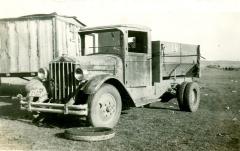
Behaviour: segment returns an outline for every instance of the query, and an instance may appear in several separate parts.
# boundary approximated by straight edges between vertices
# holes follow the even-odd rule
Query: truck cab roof
[[[80,32],[84,32],[102,30],[117,29],[134,30],[145,31],[147,32],[152,30],[149,27],[140,25],[130,24],[119,24],[117,25],[112,25],[102,26],[90,27],[86,27],[81,29]]]

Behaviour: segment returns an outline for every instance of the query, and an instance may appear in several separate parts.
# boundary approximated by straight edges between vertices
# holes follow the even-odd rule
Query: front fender
[[[25,88],[28,94],[31,90],[36,89],[44,89],[42,88],[46,89],[46,87],[45,87],[43,82],[39,79],[36,77],[32,79],[26,84]]]
[[[125,87],[123,83],[114,76],[112,75],[107,74],[103,74],[101,75],[97,75],[88,80],[86,84],[79,89],[85,93],[83,94],[92,94],[96,93],[101,86],[105,83],[111,84],[112,85],[116,87],[116,88],[119,92],[121,96],[123,103],[124,107],[128,108],[129,107],[135,106],[135,105],[132,98],[130,94]]]
[[[107,74],[100,74],[102,75],[97,75],[88,80],[87,83],[80,89],[86,94],[93,94],[100,88],[102,84],[106,82],[108,80],[112,79],[116,80],[120,82],[117,78],[111,75]]]
[[[36,77],[32,79],[26,84],[25,88],[27,92],[28,99],[32,99],[35,95],[31,95],[30,97],[30,92],[32,91],[39,90],[43,91],[40,93],[43,95],[39,96],[39,95],[35,97],[39,97],[37,101],[38,102],[43,102],[48,99],[48,93],[46,87],[42,81]]]

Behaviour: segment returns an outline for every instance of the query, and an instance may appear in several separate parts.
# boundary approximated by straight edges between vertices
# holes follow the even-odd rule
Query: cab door
[[[127,38],[127,48],[125,58],[125,83],[126,87],[143,87],[151,85],[151,55],[150,49],[151,51],[150,39],[148,39],[149,35],[148,32],[138,31],[128,31]]]

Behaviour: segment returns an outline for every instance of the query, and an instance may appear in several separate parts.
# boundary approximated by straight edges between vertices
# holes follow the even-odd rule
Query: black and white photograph
[[[0,0],[0,151],[17,150],[25,151],[32,150],[57,151],[192,151],[240,151],[240,0],[72,0]]]

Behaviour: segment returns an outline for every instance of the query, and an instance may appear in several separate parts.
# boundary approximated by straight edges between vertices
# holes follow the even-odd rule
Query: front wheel
[[[117,89],[113,86],[109,84],[103,84],[99,90],[94,94],[91,94],[88,99],[89,112],[88,113],[88,119],[91,125],[95,127],[106,127],[113,128],[117,123],[120,117],[121,112],[122,108],[122,104],[121,97]]]

